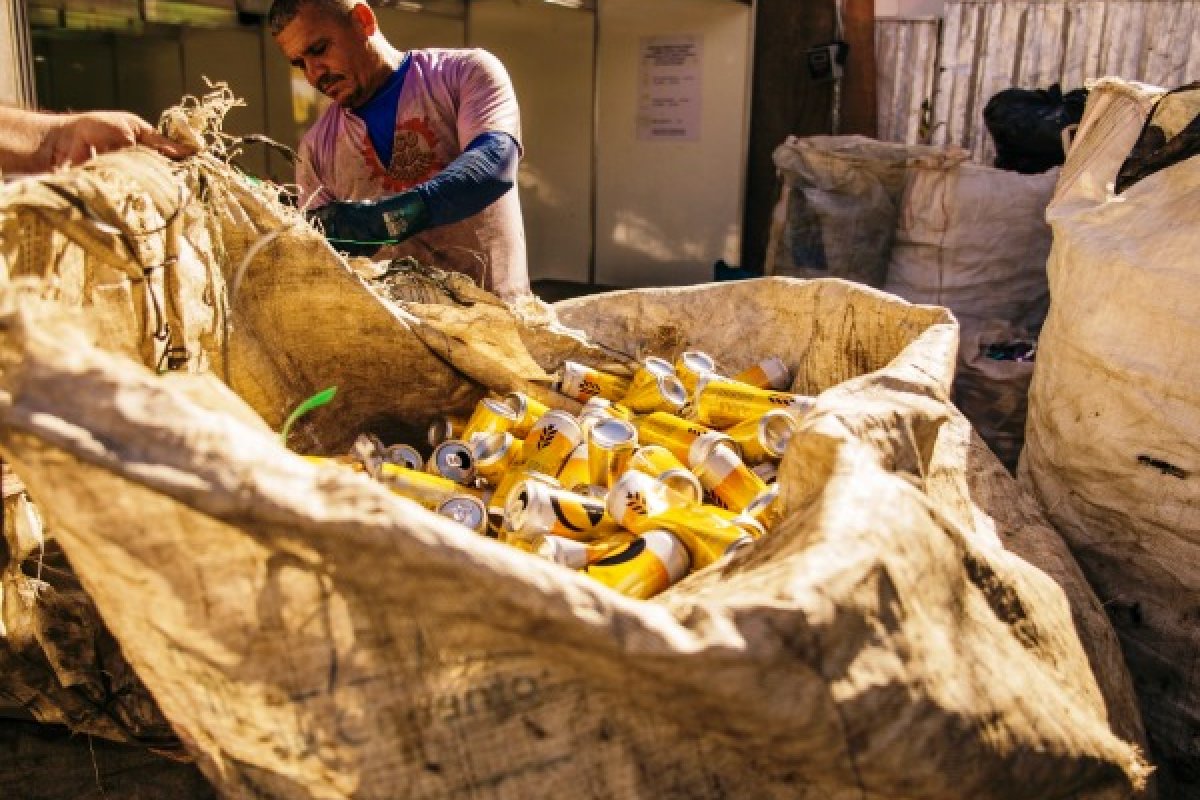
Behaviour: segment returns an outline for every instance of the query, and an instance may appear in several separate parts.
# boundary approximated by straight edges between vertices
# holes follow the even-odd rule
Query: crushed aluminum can
[[[650,413],[656,411],[664,411],[678,414],[688,402],[687,390],[677,376],[672,373],[657,376],[649,383],[627,393],[621,403],[636,413]]]

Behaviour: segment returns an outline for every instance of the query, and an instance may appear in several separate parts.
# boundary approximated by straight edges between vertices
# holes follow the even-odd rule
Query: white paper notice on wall
[[[699,141],[701,132],[702,60],[702,35],[675,35],[641,38],[640,43],[639,90],[637,125],[637,138],[644,141],[663,140],[686,141]]]

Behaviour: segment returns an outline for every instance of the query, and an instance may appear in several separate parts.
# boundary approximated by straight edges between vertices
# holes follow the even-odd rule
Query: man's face
[[[348,17],[339,17],[310,3],[305,3],[291,22],[274,38],[291,65],[303,71],[309,84],[343,107],[354,108],[366,101],[374,89],[372,77],[378,68],[368,42],[375,29],[374,15],[365,4],[357,5]]]

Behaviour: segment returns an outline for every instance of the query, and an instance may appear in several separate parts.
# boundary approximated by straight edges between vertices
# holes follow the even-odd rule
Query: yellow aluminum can
[[[430,424],[427,434],[427,440],[430,447],[436,447],[448,439],[460,439],[468,421],[466,417],[448,415],[436,419]]]
[[[391,463],[417,470],[424,470],[424,460],[416,448],[406,444],[395,444],[386,448],[383,454],[384,463]]]
[[[637,445],[638,433],[632,423],[617,419],[599,420],[590,427],[587,436],[587,455],[589,467],[589,485],[607,488],[622,474]]]
[[[523,443],[510,433],[503,432],[499,433],[482,434],[472,442],[472,451],[475,457],[476,474],[493,486],[497,485],[509,471],[522,461]]]
[[[482,434],[512,432],[518,421],[516,413],[506,402],[490,397],[484,397],[476,406],[464,429],[461,439],[469,442],[475,434]]]
[[[689,552],[677,536],[665,530],[651,530],[632,541],[629,545],[586,567],[583,573],[622,594],[638,599],[648,599],[662,592],[686,576],[690,563]]]
[[[693,568],[702,569],[714,563],[725,555],[753,541],[753,537],[718,509],[692,505],[683,497],[655,478],[635,470],[630,470],[623,475],[609,493],[607,501],[607,510],[611,518],[627,530],[641,534],[654,529],[666,530],[676,535],[688,550]]]
[[[759,388],[780,391],[786,391],[791,387],[792,373],[779,357],[770,357],[761,361],[744,371],[735,375],[733,379]]]
[[[396,464],[383,463],[379,480],[393,492],[412,500],[431,510],[436,510],[444,503],[452,498],[465,495],[478,496],[478,493],[444,477],[410,469]]]
[[[766,490],[766,484],[745,465],[735,452],[724,443],[719,434],[706,434],[693,443],[689,457],[692,470],[706,490],[710,491],[717,499],[720,506],[738,512],[743,511],[752,501]]]
[[[516,420],[511,431],[513,435],[519,439],[523,439],[534,425],[549,409],[546,405],[522,392],[510,392],[505,396],[504,401],[514,413]]]
[[[758,418],[744,421],[726,429],[725,434],[739,445],[744,460],[750,465],[770,461],[778,462],[782,457],[788,443],[799,427],[796,417],[786,411],[772,410]]]
[[[534,425],[524,440],[523,453],[526,467],[531,470],[553,476],[558,475],[576,447],[583,442],[583,431],[575,418],[566,412],[556,410],[547,412]]]
[[[606,517],[605,501],[546,485],[538,480],[527,480],[513,489],[505,504],[505,528],[509,539],[531,540],[538,536],[551,534],[581,541],[590,541],[621,529]]]
[[[767,530],[773,529],[782,519],[783,509],[781,499],[781,490],[777,483],[769,486],[746,507],[743,513],[760,524]]]
[[[531,480],[538,481],[552,487],[561,488],[559,482],[552,476],[529,470],[521,465],[507,472],[486,498],[489,515],[503,523],[507,502],[515,489],[526,481]]]
[[[793,414],[803,414],[815,406],[815,399],[805,396],[764,390],[743,384],[719,380],[702,381],[698,386],[692,408],[695,419],[700,424],[723,429],[749,420],[758,419],[771,410],[783,410]]]
[[[559,388],[560,392],[580,402],[587,402],[590,398],[599,396],[614,402],[620,399],[628,390],[631,379],[604,372],[576,362],[566,361],[563,366]]]
[[[585,441],[576,447],[557,476],[559,483],[566,489],[582,493],[590,485],[591,477],[588,446]]]
[[[682,406],[687,401],[687,394],[675,373],[675,368],[671,363],[661,358],[650,356],[644,359],[639,367],[634,373],[621,403],[636,413],[647,413],[657,410],[671,410]]]
[[[694,504],[701,505],[703,497],[703,488],[698,478],[668,449],[659,445],[645,445],[637,449],[629,461],[628,468],[640,471],[660,480],[673,490],[686,497]]]
[[[712,431],[708,427],[688,421],[665,412],[655,412],[645,416],[635,419],[634,423],[638,430],[639,442],[643,445],[658,445],[666,448],[682,462],[687,461],[692,443],[702,435]]]
[[[658,411],[677,413],[688,403],[688,394],[682,382],[673,374],[664,374],[654,378],[649,382],[629,391],[622,399],[622,403],[635,413],[646,414]]]
[[[675,375],[675,368],[669,361],[655,356],[646,356],[631,377],[627,393],[634,392],[651,386],[656,383],[659,377]]]
[[[716,374],[718,370],[715,360],[709,355],[703,351],[691,350],[682,353],[675,363],[676,373],[689,395],[694,394],[698,380],[705,375]]]
[[[546,559],[572,569],[581,570],[594,563],[608,557],[625,548],[638,537],[623,530],[599,538],[590,542],[582,542],[572,539],[549,534],[537,537],[530,543],[534,552]]]
[[[448,499],[437,507],[437,513],[450,519],[477,533],[486,535],[488,527],[488,516],[485,504],[478,496],[466,494],[460,494]]]
[[[464,441],[451,439],[444,442],[434,449],[425,466],[426,472],[456,481],[465,486],[472,483],[476,475],[474,454],[471,446]]]
[[[768,461],[756,465],[752,467],[752,471],[762,479],[768,485],[775,483],[777,481],[779,468],[776,463]]]

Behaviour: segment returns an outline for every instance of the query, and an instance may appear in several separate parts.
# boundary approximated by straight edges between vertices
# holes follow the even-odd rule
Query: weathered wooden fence
[[[955,144],[968,148],[977,160],[989,162],[995,155],[981,115],[990,96],[1007,87],[1044,88],[1058,82],[1066,91],[1108,75],[1170,87],[1200,80],[1200,0],[949,0],[942,19],[879,19],[876,26],[876,55],[878,74],[878,126],[881,139],[914,143]]]

